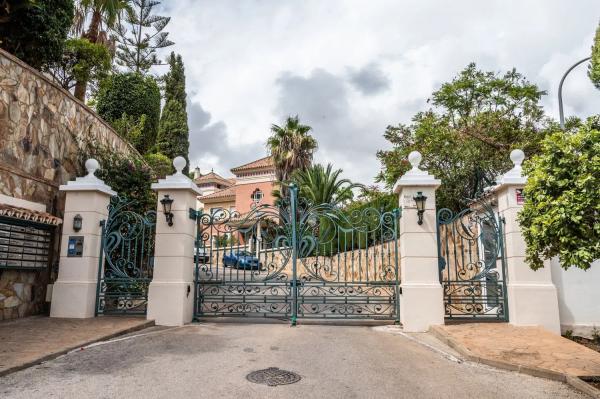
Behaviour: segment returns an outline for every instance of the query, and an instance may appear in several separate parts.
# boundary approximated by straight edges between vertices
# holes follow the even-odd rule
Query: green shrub
[[[174,173],[174,168],[172,165],[172,160],[168,157],[161,153],[149,153],[144,156],[144,159],[153,170],[155,179],[163,178],[167,175]]]
[[[139,148],[144,138],[144,130],[146,129],[147,119],[146,113],[141,115],[142,116],[136,117],[127,115],[127,113],[123,113],[121,117],[111,123],[113,127],[121,136],[129,141],[135,148]]]
[[[142,213],[156,208],[156,195],[151,189],[151,184],[154,180],[154,172],[150,167],[145,165],[141,158],[134,156],[126,156],[116,152],[97,142],[90,141],[82,144],[82,150],[80,153],[80,163],[82,171],[85,160],[92,158],[96,159],[100,164],[100,168],[95,175],[101,179],[122,197],[134,202],[130,210]]]
[[[153,147],[156,141],[160,115],[160,90],[154,78],[150,76],[144,76],[138,73],[124,73],[122,74],[114,74],[101,82],[96,101],[96,108],[99,115],[112,125],[117,121],[122,118],[124,113],[138,123],[144,114],[146,118],[141,136],[136,146],[139,152],[143,154]]]
[[[524,172],[529,177],[525,189],[525,203],[519,219],[527,246],[527,260],[533,269],[541,268],[545,259],[558,256],[562,267],[566,269],[572,266],[587,270],[593,261],[600,258],[600,203],[599,199],[600,189],[600,117],[593,117],[574,131],[558,131],[548,136],[542,141],[542,152],[524,163]]]

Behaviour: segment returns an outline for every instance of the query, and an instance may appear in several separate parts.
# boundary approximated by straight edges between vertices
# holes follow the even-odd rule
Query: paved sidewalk
[[[108,317],[100,317],[89,319],[61,319],[38,316],[15,320],[0,322],[0,376],[22,369],[92,343],[144,328],[155,323],[142,318]]]
[[[540,327],[518,327],[505,323],[467,323],[463,324],[438,326],[432,327],[431,332],[470,360],[502,368],[521,372],[532,375],[568,382],[593,394],[597,394],[586,389],[576,377],[595,376],[600,376],[600,353],[548,331]]]

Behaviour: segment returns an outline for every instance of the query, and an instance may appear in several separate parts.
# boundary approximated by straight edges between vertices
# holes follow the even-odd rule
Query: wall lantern
[[[166,220],[169,226],[173,226],[173,214],[171,211],[172,203],[175,201],[168,196],[170,195],[164,195],[163,199],[160,200],[161,205],[162,203],[163,208],[163,212],[166,218]]]
[[[79,214],[78,214],[74,216],[73,221],[73,230],[76,232],[80,231],[82,227],[82,216]]]
[[[415,197],[413,197],[414,202],[415,201],[417,209],[418,220],[418,224],[421,225],[423,224],[423,215],[425,211],[425,205],[427,198],[427,197],[422,194],[423,193],[419,191]]]

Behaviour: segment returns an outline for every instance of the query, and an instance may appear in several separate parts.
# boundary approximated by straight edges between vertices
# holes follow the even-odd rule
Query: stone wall
[[[81,102],[41,73],[4,51],[0,50],[0,194],[44,204],[47,212],[62,218],[64,206],[64,194],[58,193],[59,186],[83,173],[82,166],[77,162],[81,143],[87,139],[95,140],[122,154],[137,154],[136,150],[95,113]],[[44,305],[44,292],[33,296],[33,303],[27,292],[45,291],[46,283],[56,277],[56,265],[52,272],[0,271],[0,319],[18,317],[40,312]],[[20,292],[20,284],[33,287],[25,289],[23,296],[9,295],[22,302],[15,311],[6,311],[7,294]],[[58,264],[58,251],[54,250],[53,265]],[[60,238],[60,227],[56,232],[56,237]],[[55,239],[55,249],[59,244],[59,239]],[[17,300],[11,298],[8,304],[12,304]]]
[[[3,270],[0,282],[0,320],[11,319],[33,314],[43,313],[45,306],[44,300],[45,296],[45,286],[39,282],[46,280],[40,274],[44,272],[25,272],[13,270]]]

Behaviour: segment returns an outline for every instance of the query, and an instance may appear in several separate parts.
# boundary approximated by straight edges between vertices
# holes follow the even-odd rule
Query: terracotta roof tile
[[[235,187],[231,186],[233,187],[228,187],[207,195],[199,197],[200,201],[206,200],[230,197],[234,197],[236,195],[235,192]]]
[[[248,170],[250,169],[269,168],[274,166],[273,158],[270,156],[265,157],[240,166],[232,168],[231,171],[233,173],[240,171]]]
[[[214,172],[211,172],[194,179],[194,183],[199,184],[205,183],[214,182],[220,183],[228,186],[232,184],[230,180],[230,179],[223,178],[223,177]]]
[[[10,217],[13,218],[51,225],[59,225],[62,223],[62,219],[52,215],[45,212],[36,211],[4,204],[0,204],[0,216]]]

